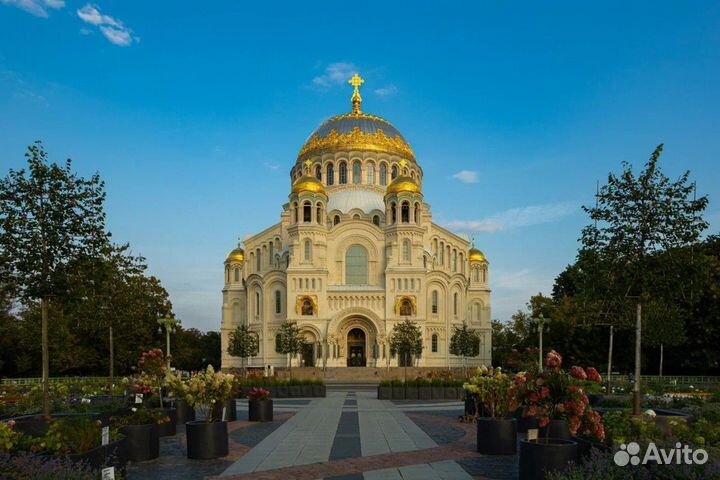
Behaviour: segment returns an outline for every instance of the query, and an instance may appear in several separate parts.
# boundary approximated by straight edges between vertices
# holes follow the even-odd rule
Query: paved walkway
[[[224,471],[222,477],[238,479],[246,478],[269,479],[279,478],[350,480],[419,480],[450,479],[465,480],[473,478],[455,460],[474,457],[473,449],[461,444],[440,446],[404,413],[440,409],[457,409],[458,413],[462,413],[462,405],[457,402],[444,402],[436,406],[409,404],[397,405],[389,401],[377,400],[375,391],[330,391],[326,398],[314,399],[304,405],[298,404],[297,413]]]

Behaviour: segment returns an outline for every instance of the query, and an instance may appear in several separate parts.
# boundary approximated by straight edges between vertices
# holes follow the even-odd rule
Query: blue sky
[[[490,260],[494,318],[506,320],[535,292],[549,293],[554,278],[575,256],[580,228],[588,221],[579,207],[592,203],[595,184],[626,159],[639,167],[661,141],[666,147],[661,166],[673,177],[689,168],[701,194],[709,194],[710,233],[717,233],[720,222],[720,169],[717,158],[720,147],[720,4],[716,2],[377,2],[243,2],[0,0],[0,167],[22,168],[24,150],[33,140],[43,139],[53,161],[71,157],[82,174],[99,171],[107,184],[108,224],[117,242],[130,242],[168,289],[177,314],[184,324],[206,330],[219,328],[223,259],[239,238],[276,223],[290,188],[288,173],[305,138],[327,117],[349,111],[351,90],[344,82],[356,69],[366,79],[363,109],[390,119],[412,145],[424,172],[424,193],[437,222],[473,236]]]

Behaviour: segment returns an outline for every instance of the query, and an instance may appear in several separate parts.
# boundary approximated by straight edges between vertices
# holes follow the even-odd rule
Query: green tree
[[[227,353],[232,356],[240,357],[244,376],[246,376],[246,360],[250,357],[257,356],[259,349],[259,343],[257,335],[249,330],[249,328],[245,325],[240,325],[230,334]]]
[[[68,284],[76,280],[69,277],[67,267],[73,262],[84,257],[92,257],[108,244],[109,234],[105,229],[105,214],[103,208],[105,198],[104,185],[97,173],[88,179],[77,176],[72,170],[71,160],[67,160],[64,166],[48,164],[46,151],[39,141],[30,146],[26,155],[28,162],[27,170],[10,170],[8,175],[0,183],[0,268],[7,274],[7,280],[26,303],[40,302],[41,317],[42,376],[44,389],[43,412],[49,414],[48,380],[49,376],[48,317],[51,299],[66,290]]]
[[[292,360],[297,354],[301,352],[304,344],[304,338],[295,322],[284,322],[279,329],[276,345],[276,352],[279,353],[289,355],[289,368],[290,376],[292,379]]]
[[[594,222],[583,229],[581,239],[583,250],[596,260],[595,265],[612,273],[614,280],[607,285],[614,291],[607,292],[610,299],[627,298],[634,300],[636,315],[636,339],[634,399],[634,414],[640,412],[641,341],[642,335],[642,306],[651,300],[661,303],[664,293],[648,274],[653,256],[661,252],[672,252],[696,243],[702,231],[708,226],[701,215],[707,204],[707,197],[693,198],[695,186],[688,182],[689,171],[673,182],[663,174],[658,164],[663,147],[659,145],[642,171],[636,176],[630,164],[624,162],[622,175],[609,174],[607,184],[600,189],[595,207],[582,207]],[[672,262],[659,267],[670,277],[676,276],[678,264]]]
[[[463,360],[463,372],[465,377],[467,377],[467,365],[466,361],[467,357],[474,357],[479,355],[479,346],[480,338],[476,330],[469,328],[464,321],[462,327],[454,326],[454,331],[450,341],[450,354],[457,356],[461,356]]]
[[[404,372],[405,380],[407,380],[407,366],[410,359],[421,354],[423,349],[421,328],[413,321],[407,319],[394,326],[391,332],[389,340],[390,351],[391,355],[397,355],[403,358],[405,368]]]

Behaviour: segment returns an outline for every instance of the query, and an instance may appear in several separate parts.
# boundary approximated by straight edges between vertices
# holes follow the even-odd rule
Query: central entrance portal
[[[366,339],[365,332],[358,328],[354,328],[349,331],[347,339],[348,345],[347,351],[348,351],[347,365],[353,367],[366,367]]]

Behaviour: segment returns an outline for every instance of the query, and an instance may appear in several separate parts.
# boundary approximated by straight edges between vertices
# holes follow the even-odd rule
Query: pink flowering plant
[[[605,432],[600,415],[591,409],[584,387],[590,382],[600,383],[602,379],[597,370],[591,367],[584,369],[574,366],[568,371],[562,370],[562,358],[560,354],[553,350],[546,355],[545,368],[541,371],[535,371],[521,372],[516,375],[514,381],[523,404],[527,405],[526,416],[538,418],[540,428],[545,427],[553,420],[566,420],[571,434],[584,436],[602,443],[605,439]]]
[[[251,389],[247,398],[250,400],[266,400],[270,398],[270,391],[266,389],[262,388],[255,388],[255,387]]]

